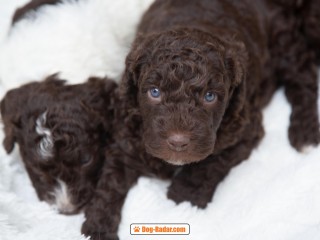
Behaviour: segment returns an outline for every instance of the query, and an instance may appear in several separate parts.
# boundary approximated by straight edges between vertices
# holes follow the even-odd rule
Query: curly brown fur
[[[90,78],[86,83],[75,85],[65,85],[64,81],[58,79],[56,75],[52,75],[42,82],[33,82],[16,89],[9,91],[1,102],[1,113],[5,131],[4,147],[8,153],[12,152],[15,143],[18,143],[22,158],[30,178],[40,199],[56,205],[59,211],[66,214],[76,213],[88,202],[92,195],[104,160],[104,146],[112,142],[112,124],[114,112],[114,91],[116,84],[110,80],[106,79]]]
[[[283,84],[292,107],[291,126],[289,132],[289,138],[293,146],[299,150],[306,145],[317,145],[319,141],[319,126],[316,105],[317,85],[312,58],[312,50],[308,48],[305,36],[294,26],[302,21],[295,18],[295,6],[292,1],[275,2],[271,1],[192,0],[157,0],[144,15],[138,30],[138,35],[126,60],[126,68],[121,85],[124,123],[117,132],[116,143],[107,152],[108,161],[105,166],[97,188],[97,192],[86,211],[86,220],[82,228],[83,233],[97,239],[117,239],[116,233],[120,219],[121,208],[128,190],[140,175],[155,176],[160,173],[166,173],[163,177],[172,177],[172,183],[168,190],[168,197],[176,202],[189,201],[194,205],[203,208],[210,202],[217,185],[227,175],[231,168],[247,158],[263,136],[262,117],[262,109],[268,102],[279,85]],[[303,128],[295,124],[305,121],[309,124]],[[288,3],[294,7],[286,10]]]
[[[320,2],[317,0],[305,0],[303,1],[304,3],[302,9],[300,10],[302,18],[303,23],[302,28],[305,35],[307,39],[307,41],[310,45],[312,49],[314,49],[316,53],[317,63],[320,64],[320,11]]]
[[[272,66],[276,76],[280,83],[284,85],[287,98],[292,107],[289,130],[288,129],[290,143],[296,149],[303,152],[307,147],[318,145],[320,141],[319,122],[317,101],[318,95],[317,67],[316,64],[316,48],[309,43],[314,39],[308,32],[308,28],[312,26],[309,21],[310,19],[305,16],[306,11],[310,14],[307,16],[314,20],[312,13],[308,11],[310,3],[316,9],[316,1],[298,1],[289,8],[277,8],[273,11],[271,24],[274,26],[270,36],[270,51],[273,58],[273,62]],[[313,28],[315,36],[317,35],[317,30]]]
[[[115,140],[114,144],[108,145],[106,149],[105,157],[107,160],[104,164],[101,176],[98,182],[93,198],[87,206],[85,210],[86,220],[82,227],[82,232],[93,239],[118,239],[117,234],[118,225],[121,218],[121,209],[128,191],[141,175],[152,177],[156,176],[163,179],[171,178],[175,171],[176,167],[151,156],[144,151],[144,147],[141,143],[141,134],[139,129],[141,118],[134,109],[128,109],[125,102],[118,98],[119,92],[116,93],[117,99],[113,127],[113,131]]]

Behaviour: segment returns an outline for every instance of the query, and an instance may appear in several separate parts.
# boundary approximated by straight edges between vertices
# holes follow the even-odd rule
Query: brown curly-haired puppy
[[[248,157],[263,135],[262,118],[261,110],[268,102],[278,86],[283,85],[292,107],[291,123],[289,130],[289,138],[292,145],[298,150],[303,150],[307,146],[319,144],[319,125],[317,109],[317,82],[314,49],[310,48],[306,37],[301,30],[301,21],[296,15],[297,1],[290,1],[290,8],[281,2],[262,0],[255,1],[243,0],[239,1],[225,0],[157,0],[145,14],[138,29],[138,35],[126,60],[126,69],[122,83],[124,111],[124,126],[118,125],[117,136],[117,144],[107,150],[107,161],[98,184],[95,196],[86,210],[86,220],[81,231],[95,239],[117,239],[117,230],[120,219],[121,208],[128,190],[140,175],[172,177],[172,182],[168,192],[168,197],[176,202],[189,201],[194,205],[204,208],[211,199],[218,184],[227,174],[231,168]]]
[[[75,85],[65,85],[65,81],[59,80],[55,74],[42,82],[33,82],[22,86],[7,93],[1,102],[1,113],[4,126],[5,138],[3,144],[8,154],[13,150],[15,142],[18,143],[22,158],[30,178],[40,200],[46,201],[56,206],[59,212],[66,214],[76,213],[88,202],[92,195],[104,161],[104,147],[112,141],[112,123],[114,112],[113,98],[116,85],[113,81],[106,79],[90,78],[86,83]]]

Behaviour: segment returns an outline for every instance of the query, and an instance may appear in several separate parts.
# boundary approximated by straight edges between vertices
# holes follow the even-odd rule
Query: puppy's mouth
[[[199,162],[209,156],[213,152],[214,144],[214,140],[210,141],[206,141],[206,144],[202,144],[191,140],[191,139],[188,135],[178,134],[171,134],[168,138],[164,139],[152,139],[152,141],[145,141],[145,145],[147,153],[151,154],[153,156],[161,159],[171,164],[176,165],[183,165],[195,162]]]
[[[192,154],[178,154],[174,152],[171,152],[169,157],[164,159],[163,160],[173,165],[183,165],[195,162],[198,162],[206,158],[210,153],[206,154],[190,155]]]
[[[193,154],[186,152],[185,153],[179,152],[170,151],[166,150],[162,151],[161,150],[159,151],[147,151],[147,152],[155,157],[159,158],[173,165],[177,165],[179,166],[195,162],[198,162],[204,159],[210,155],[210,152],[201,154]]]

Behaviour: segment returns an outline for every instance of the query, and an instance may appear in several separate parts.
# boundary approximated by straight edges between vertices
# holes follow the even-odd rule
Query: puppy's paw
[[[211,200],[213,192],[202,188],[202,186],[198,187],[190,186],[182,184],[178,182],[173,181],[169,188],[167,193],[167,197],[172,200],[178,204],[185,201],[189,201],[191,204],[200,208],[206,208],[207,205]]]
[[[318,147],[314,145],[311,145],[307,146],[301,147],[303,148],[299,151],[304,154],[308,154],[313,151],[313,150],[317,148]]]
[[[304,124],[291,124],[289,128],[289,140],[291,145],[298,151],[302,153],[306,153],[310,152],[313,148],[317,147],[320,142],[320,135],[319,124],[315,123],[316,124],[311,124],[307,126]]]
[[[84,235],[91,238],[89,239],[92,240],[119,240],[118,236],[116,235],[118,234],[110,234],[103,232],[91,232]]]
[[[112,233],[105,231],[100,228],[96,226],[92,225],[86,220],[82,226],[81,231],[81,233],[85,235],[86,237],[90,237],[90,240],[119,240],[117,233]]]

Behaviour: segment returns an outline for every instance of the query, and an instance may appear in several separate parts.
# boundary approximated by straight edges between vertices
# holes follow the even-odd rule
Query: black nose
[[[190,138],[187,135],[183,134],[172,134],[167,138],[167,142],[170,149],[174,151],[181,152],[179,151],[184,151],[187,149],[190,142]]]

